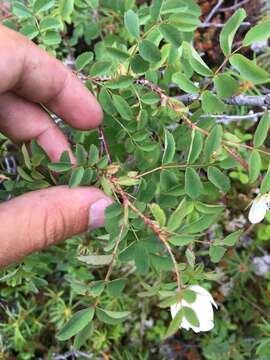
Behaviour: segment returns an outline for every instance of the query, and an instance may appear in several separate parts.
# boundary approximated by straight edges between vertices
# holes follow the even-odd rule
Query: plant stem
[[[181,281],[180,270],[179,270],[177,262],[170,246],[167,240],[167,236],[170,234],[165,230],[164,230],[157,225],[154,221],[147,217],[135,206],[130,201],[128,197],[128,194],[125,193],[121,187],[117,183],[117,179],[115,179],[111,178],[111,183],[115,186],[116,192],[118,192],[122,199],[124,203],[140,217],[146,225],[150,227],[164,245],[171,258],[172,262],[173,262],[176,275],[177,279],[177,286],[180,293],[183,287]]]

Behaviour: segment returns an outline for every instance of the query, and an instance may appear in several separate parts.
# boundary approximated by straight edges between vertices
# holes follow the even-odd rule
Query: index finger
[[[97,127],[100,123],[102,119],[102,111],[98,103],[95,98],[90,92],[77,78],[74,74],[70,71],[60,62],[38,47],[28,39],[16,32],[12,30],[0,25],[0,51],[1,55],[0,68],[0,74],[1,78],[0,87],[0,94],[10,90],[30,101],[43,104],[50,110],[63,119],[72,126],[83,130]]]

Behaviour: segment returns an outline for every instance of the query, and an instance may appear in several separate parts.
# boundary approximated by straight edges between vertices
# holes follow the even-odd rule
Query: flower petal
[[[259,195],[260,196],[257,196],[253,202],[251,207],[249,213],[248,217],[250,222],[254,224],[261,222],[264,218],[267,210],[268,208],[268,203],[267,198],[268,197]]]
[[[204,296],[208,297],[210,301],[215,307],[215,308],[219,308],[218,307],[211,294],[207,290],[202,287],[198,285],[193,285],[189,286],[189,288],[198,294],[204,295]]]

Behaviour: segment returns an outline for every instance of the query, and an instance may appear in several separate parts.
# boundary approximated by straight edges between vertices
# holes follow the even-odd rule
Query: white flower
[[[250,222],[254,224],[261,222],[264,218],[266,214],[266,211],[270,209],[270,194],[265,194],[263,195],[258,195],[254,200],[250,209],[248,217]]]
[[[183,299],[179,303],[175,304],[170,307],[172,318],[174,318],[178,312],[182,307],[190,307],[196,314],[199,321],[199,326],[194,326],[190,324],[184,316],[181,323],[179,327],[188,330],[191,328],[193,331],[197,333],[201,331],[207,331],[211,330],[214,326],[214,314],[212,305],[214,305],[217,309],[217,305],[214,300],[210,293],[202,287],[198,285],[192,285],[187,288],[196,293],[196,299],[193,303],[189,303]]]

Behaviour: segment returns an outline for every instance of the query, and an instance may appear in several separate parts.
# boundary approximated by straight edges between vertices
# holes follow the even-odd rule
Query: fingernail
[[[89,210],[89,228],[92,229],[98,228],[103,226],[104,224],[105,214],[105,210],[111,203],[112,205],[112,200],[108,198],[104,198],[99,200],[92,204]]]

